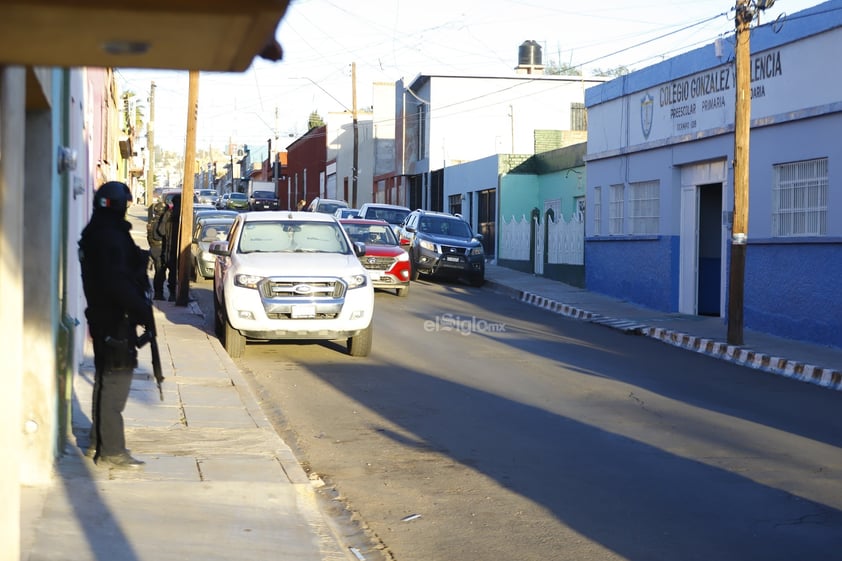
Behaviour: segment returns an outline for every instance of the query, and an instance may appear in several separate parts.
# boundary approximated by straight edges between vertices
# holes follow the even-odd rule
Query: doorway
[[[681,192],[678,311],[683,314],[713,316],[721,316],[724,310],[724,257],[726,253],[727,225],[723,220],[724,195],[727,183],[725,159],[683,166],[681,170]]]
[[[698,189],[699,197],[698,275],[697,314],[707,316],[720,316],[722,256],[721,252],[722,242],[722,228],[721,224],[722,210],[722,183],[700,185]]]

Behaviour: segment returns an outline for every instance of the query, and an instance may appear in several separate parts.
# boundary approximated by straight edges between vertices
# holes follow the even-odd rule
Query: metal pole
[[[358,208],[358,173],[359,145],[358,122],[357,106],[356,83],[356,65],[352,62],[352,115],[353,137],[353,151],[352,174],[352,199],[351,203],[353,208]]]

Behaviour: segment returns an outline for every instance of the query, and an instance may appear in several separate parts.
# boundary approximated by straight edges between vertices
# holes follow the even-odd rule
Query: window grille
[[[629,184],[629,229],[631,234],[657,234],[659,230],[659,209],[660,205],[659,194],[659,181],[648,181]]]
[[[624,216],[624,184],[610,185],[609,216],[609,235],[622,235],[624,232],[623,226]]]
[[[822,236],[826,235],[827,216],[828,164],[827,157],[811,160],[774,165],[772,196],[773,200],[772,221],[772,237]]]
[[[449,212],[452,214],[462,214],[462,194],[456,194],[454,195],[449,195],[448,198]]]
[[[597,236],[602,235],[601,216],[601,186],[594,187],[594,199],[591,206],[593,215],[593,235]]]
[[[574,102],[571,105],[571,130],[578,131],[587,131],[587,111],[584,103]]]

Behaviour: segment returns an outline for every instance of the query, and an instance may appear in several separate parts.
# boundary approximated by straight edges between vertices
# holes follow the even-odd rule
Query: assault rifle
[[[160,400],[163,401],[163,397],[162,384],[164,379],[156,336],[151,289],[146,269],[146,265],[149,259],[149,252],[144,250],[138,250],[138,256],[136,266],[138,288],[143,295],[147,306],[149,306],[148,316],[145,320],[144,331],[137,339],[136,346],[138,349],[149,343],[151,352],[153,372],[159,392]],[[141,322],[135,322],[136,325]]]
[[[144,332],[138,337],[137,346],[139,349],[147,343],[150,344],[153,372],[155,378],[161,402],[164,398],[163,397],[162,384],[164,380],[158,346],[156,337],[154,321],[154,315],[150,314],[152,323],[151,325],[145,326]]]

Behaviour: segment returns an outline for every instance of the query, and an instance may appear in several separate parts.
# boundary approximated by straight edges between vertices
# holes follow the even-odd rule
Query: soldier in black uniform
[[[91,444],[96,462],[118,467],[136,467],[145,463],[132,457],[126,448],[122,413],[129,394],[133,370],[137,364],[137,324],[153,329],[152,307],[148,292],[149,285],[146,273],[148,254],[136,245],[130,235],[131,225],[124,219],[132,193],[124,183],[113,181],[104,183],[95,193],[93,214],[79,241],[79,253],[84,291],[87,302],[86,315],[93,344],[95,371],[92,419]]]
[[[153,268],[153,278],[157,278],[160,270],[164,267],[162,251],[163,233],[158,230],[158,224],[167,206],[163,199],[150,205],[147,211],[147,225],[146,225],[150,256]],[[154,300],[164,300],[163,289],[163,279],[160,286],[155,286]]]
[[[175,302],[176,298],[178,264],[179,248],[179,230],[181,215],[181,194],[175,194],[172,199],[172,205],[163,212],[156,226],[157,233],[162,237],[161,266],[156,272],[153,282],[156,299],[162,299],[165,280],[168,288],[170,302]]]

